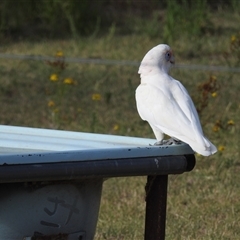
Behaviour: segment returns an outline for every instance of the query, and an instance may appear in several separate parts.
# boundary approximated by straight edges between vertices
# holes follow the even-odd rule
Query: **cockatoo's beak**
[[[175,59],[173,55],[171,55],[170,62],[171,64],[175,64]]]

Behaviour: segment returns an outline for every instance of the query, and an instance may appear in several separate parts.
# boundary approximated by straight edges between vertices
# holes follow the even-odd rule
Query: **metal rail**
[[[89,161],[71,161],[71,156],[76,155],[76,152],[59,152],[58,156],[64,155],[64,157],[69,154],[69,161],[54,163],[43,163],[21,164],[10,164],[12,165],[5,164],[0,167],[0,183],[13,182],[47,181],[53,181],[70,180],[75,179],[75,180],[95,178],[107,178],[114,177],[133,176],[156,175],[179,174],[193,169],[195,162],[193,155],[179,156],[167,156],[130,158],[120,159],[93,160]],[[20,155],[24,158],[25,157],[36,159],[37,155],[32,154]],[[37,158],[42,158],[40,153]],[[48,156],[55,155],[57,153],[53,153]]]
[[[60,59],[67,63],[77,63],[86,64],[107,65],[128,66],[132,66],[137,67],[140,65],[140,61],[122,60],[105,59],[97,58],[92,58],[70,57],[63,57],[59,58],[55,57],[38,55],[30,55],[18,54],[0,53],[0,59],[24,60],[45,61],[55,61]],[[240,68],[236,67],[221,66],[201,65],[178,64],[177,64],[173,67],[178,68],[192,70],[210,71],[223,72],[231,72],[240,73]]]

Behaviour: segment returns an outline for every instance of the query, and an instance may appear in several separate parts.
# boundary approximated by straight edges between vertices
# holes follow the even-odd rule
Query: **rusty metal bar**
[[[168,175],[160,175],[156,176],[148,176],[145,191],[146,189],[146,206],[145,229],[145,240],[164,240],[165,238],[166,211],[167,201],[167,193],[168,179]]]
[[[145,240],[165,240],[166,211],[167,205],[167,199],[168,177],[168,173],[160,175],[159,174],[153,175],[149,175],[147,179],[147,183],[145,188],[146,194],[146,206],[145,227]],[[193,170],[196,162],[194,155],[186,155],[182,157],[184,157],[186,161],[186,166],[185,171],[187,172]]]

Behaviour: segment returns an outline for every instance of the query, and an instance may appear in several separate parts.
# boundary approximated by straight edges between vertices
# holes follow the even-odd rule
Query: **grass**
[[[136,66],[119,66],[84,64],[68,64],[64,70],[51,66],[45,62],[0,59],[0,124],[50,128],[144,137],[154,137],[148,125],[140,120],[136,110],[134,92],[139,82]],[[202,71],[198,70],[178,69],[172,69],[171,74],[186,86],[196,103],[202,93],[198,86],[204,82],[208,82],[211,76],[215,76],[220,87],[215,98],[208,92],[208,104],[200,113],[201,119],[205,133],[220,150],[216,155],[206,158],[197,155],[197,164],[194,170],[188,174],[170,176],[168,201],[166,239],[237,239],[240,234],[239,224],[240,220],[240,190],[239,133],[240,111],[239,93],[240,89],[239,78],[239,73]],[[77,41],[73,40],[63,40],[32,42],[25,41],[5,44],[0,46],[0,53],[55,55],[57,51],[62,51],[65,56],[140,61],[146,52],[154,46],[162,42],[161,38],[150,38],[147,33],[118,36],[111,30],[107,35],[100,38],[81,38]],[[145,206],[144,193],[145,177],[109,179],[104,183],[101,207],[96,235],[96,239],[143,239]],[[177,41],[171,43],[177,63],[225,66],[237,66],[238,61],[237,50],[231,50],[231,36],[240,33],[236,23],[240,20],[239,15],[226,12],[220,12],[211,15],[212,30],[199,37],[188,39],[187,35],[180,35]],[[53,73],[58,73],[59,80],[55,82],[48,80]],[[71,78],[75,84],[63,84],[65,78]],[[228,51],[228,62],[224,59]],[[54,101],[54,105],[49,106],[50,101]],[[92,94],[98,94],[95,100]],[[235,124],[229,124],[230,119]]]

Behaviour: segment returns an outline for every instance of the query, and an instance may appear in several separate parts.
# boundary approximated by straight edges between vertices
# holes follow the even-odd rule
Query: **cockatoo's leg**
[[[164,133],[157,128],[151,125],[150,125],[152,129],[157,140],[157,141],[161,142],[162,141],[164,137]]]

